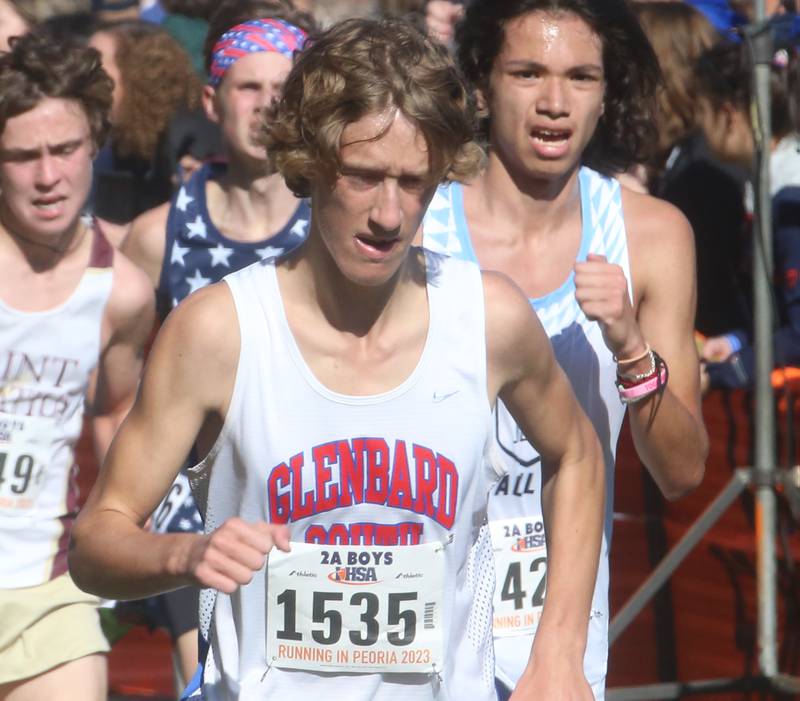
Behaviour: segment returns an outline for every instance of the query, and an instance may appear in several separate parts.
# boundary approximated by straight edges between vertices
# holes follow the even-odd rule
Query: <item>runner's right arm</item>
[[[70,555],[70,571],[79,587],[104,597],[117,599],[140,598],[191,584],[212,587],[229,592],[250,580],[252,572],[262,568],[265,557],[274,544],[288,550],[288,532],[284,526],[246,523],[238,519],[229,520],[212,534],[155,534],[142,527],[171,485],[196,439],[201,450],[208,450],[220,430],[232,393],[239,352],[239,326],[228,286],[221,283],[197,292],[166,321],[152,349],[136,402],[113,441],[106,462],[73,531]]]

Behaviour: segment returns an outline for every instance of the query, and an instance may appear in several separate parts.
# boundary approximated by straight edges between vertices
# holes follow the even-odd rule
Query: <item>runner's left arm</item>
[[[541,457],[547,480],[543,489],[542,502],[548,551],[547,595],[530,659],[512,698],[516,700],[545,698],[560,701],[592,700],[593,696],[583,673],[583,663],[592,595],[598,566],[605,498],[605,483],[602,453],[594,429],[577,402],[565,375],[555,359],[548,338],[525,296],[506,278],[496,273],[484,273],[490,397],[499,396]]]
[[[87,400],[91,417],[95,452],[100,465],[103,461],[114,436],[133,403],[143,363],[144,347],[153,326],[155,311],[154,293],[144,273],[117,251],[114,260],[114,285],[104,314],[102,334],[104,341],[100,358],[91,383]]]

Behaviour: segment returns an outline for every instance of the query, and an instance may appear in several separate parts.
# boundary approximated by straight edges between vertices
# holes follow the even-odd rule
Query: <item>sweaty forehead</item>
[[[504,40],[498,57],[502,60],[527,60],[541,62],[545,60],[574,61],[581,64],[594,63],[602,65],[602,39],[585,20],[572,12],[564,11],[537,11],[518,16],[509,21],[504,28]]]

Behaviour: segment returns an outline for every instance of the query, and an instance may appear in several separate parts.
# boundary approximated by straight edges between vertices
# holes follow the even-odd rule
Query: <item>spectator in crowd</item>
[[[322,26],[328,26],[338,21],[356,17],[403,17],[410,20],[420,19],[422,9],[425,4],[424,0],[297,0],[296,5],[300,8],[313,14],[317,22]]]
[[[746,323],[749,285],[745,262],[747,218],[743,203],[747,169],[721,161],[709,148],[700,125],[700,103],[695,75],[697,59],[720,40],[720,36],[700,12],[688,4],[677,2],[647,2],[633,5],[658,58],[663,78],[656,120],[659,134],[657,152],[648,164],[648,185],[651,193],[675,205],[686,216],[693,228],[697,261],[698,295],[695,327],[702,335],[715,335]]]
[[[192,110],[180,109],[173,117],[161,146],[159,154],[164,172],[171,172],[175,192],[181,184],[186,182],[206,163],[224,163],[224,149],[218,124],[209,120],[204,110],[200,107]]]
[[[91,0],[91,9],[98,21],[106,23],[139,20],[140,4],[139,0]]]
[[[658,109],[656,116],[658,143],[652,162],[657,176],[663,170],[677,144],[696,132],[699,128],[696,116],[698,98],[694,75],[696,63],[700,56],[719,41],[720,36],[704,16],[687,3],[664,1],[636,3],[634,9],[659,61],[662,79],[658,92]]]
[[[772,151],[770,179],[773,216],[773,238],[778,328],[774,336],[775,361],[779,366],[800,365],[800,140],[798,136],[799,93],[798,59],[794,50],[779,50],[772,63],[770,88],[772,141],[764,146]],[[746,168],[751,167],[754,155],[754,137],[750,119],[750,86],[751,67],[745,45],[718,46],[703,56],[697,65],[704,97],[704,128],[711,147],[718,156]],[[751,386],[753,379],[755,354],[749,327],[728,329],[726,333],[706,339],[702,352],[710,386],[730,388]]]
[[[85,416],[91,417],[96,455],[101,461],[135,394],[142,363],[143,346],[153,324],[153,294],[143,273],[109,245],[98,228],[81,216],[91,183],[92,157],[107,135],[112,83],[102,69],[98,52],[35,31],[12,41],[11,52],[0,55],[0,367],[0,615],[0,699],[46,699],[54,701],[106,701],[106,643],[97,614],[98,599],[78,591],[67,571],[67,544],[77,510],[75,450]]]
[[[157,24],[161,24],[166,17],[166,13],[163,8],[162,3],[158,0],[140,0],[140,8],[139,19]]]
[[[748,21],[748,15],[753,9],[753,0],[686,0],[686,4],[692,6],[702,13],[723,38],[732,39],[736,37],[739,28]],[[774,4],[776,0],[767,0],[767,5]]]
[[[380,0],[381,11],[381,15],[385,17],[404,17],[408,19],[413,19],[415,15],[421,13],[425,4],[424,0]]]
[[[56,39],[70,39],[78,41],[83,44],[87,44],[95,30],[97,23],[96,16],[90,12],[76,12],[54,15],[38,23],[38,27],[47,32]]]
[[[411,247],[427,206],[441,181],[472,176],[480,162],[468,92],[447,54],[408,23],[398,20],[349,20],[320,35],[298,57],[264,130],[267,153],[297,196],[310,196],[312,216],[308,241],[287,255],[247,267],[189,298],[170,314],[153,347],[136,406],[117,439],[75,532],[70,560],[74,575],[85,587],[114,596],[167,590],[188,582],[203,586],[203,634],[208,646],[195,697],[214,699],[389,699],[494,701],[491,640],[491,554],[484,524],[489,490],[502,469],[493,462],[491,406],[503,396],[553,472],[548,595],[542,620],[556,659],[584,636],[599,548],[604,489],[599,445],[526,298],[505,276],[481,272],[476,265]],[[195,440],[202,462],[191,470],[193,487],[206,517],[206,535],[154,535],[141,527],[180,469],[182,459]],[[538,665],[533,661],[519,698],[586,700],[591,694],[580,674],[564,675],[562,664]]]
[[[378,15],[380,8],[380,0],[301,0],[297,4],[307,12],[311,13],[320,26],[325,27],[343,19],[358,17],[374,17]]]
[[[165,30],[181,44],[191,58],[193,67],[204,82],[207,77],[204,62],[204,45],[208,34],[209,19],[219,3],[215,0],[162,0],[162,7],[168,13],[161,24]]]
[[[206,65],[211,77],[203,92],[203,103],[207,116],[220,127],[228,163],[206,163],[181,187],[172,201],[145,213],[135,221],[122,249],[146,271],[157,294],[159,315],[162,321],[173,308],[190,293],[246,265],[290,250],[305,241],[310,213],[306,201],[297,199],[278,174],[270,169],[258,134],[265,109],[275,100],[290,69],[294,50],[299,49],[314,26],[311,16],[296,10],[288,0],[224,0],[212,17],[207,41]],[[185,588],[159,598],[158,605],[179,652],[183,674],[188,681],[197,663],[197,590]],[[179,477],[168,500],[155,512],[154,527],[163,532],[199,531],[200,520],[185,477]],[[234,42],[247,40],[249,51],[237,52]]]
[[[153,24],[137,21],[128,21],[101,26],[91,38],[90,45],[98,49],[103,57],[104,66],[115,82],[114,99],[111,115],[112,128],[110,142],[99,155],[95,165],[94,213],[115,225],[126,224],[145,211],[168,200],[173,192],[172,173],[160,167],[157,152],[174,114],[181,108],[191,109],[200,103],[201,84],[192,68],[187,54],[164,30]]]

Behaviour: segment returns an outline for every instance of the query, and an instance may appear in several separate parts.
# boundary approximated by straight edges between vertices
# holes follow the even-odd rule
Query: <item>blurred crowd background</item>
[[[753,0],[677,0],[633,3],[660,62],[663,81],[659,93],[658,142],[653,144],[649,160],[618,176],[625,186],[647,191],[676,205],[688,218],[695,233],[698,276],[697,335],[706,388],[748,388],[753,382],[751,271],[756,248],[752,236],[754,201],[752,182],[754,155],[759,138],[752,125],[751,92],[752,56],[740,28],[753,21]],[[182,184],[205,163],[225,163],[228,157],[219,127],[205,115],[200,96],[207,81],[206,40],[210,25],[230,26],[218,13],[230,4],[215,0],[0,0],[0,50],[6,50],[10,38],[36,27],[60,35],[70,34],[100,51],[104,67],[115,82],[111,137],[95,159],[93,193],[87,209],[99,219],[108,238],[121,246],[135,218],[171,199]],[[797,0],[768,1],[768,14],[785,18],[771,63],[771,139],[762,146],[771,153],[771,190],[773,206],[775,354],[778,367],[800,366],[800,167],[798,49]],[[430,0],[294,0],[294,7],[310,14],[320,28],[353,16],[404,15],[445,43],[452,44],[452,26],[464,3]],[[252,0],[254,16],[258,16],[259,0]]]
[[[649,161],[619,176],[626,186],[646,190],[677,205],[691,221],[697,242],[698,284],[697,330],[706,386],[748,387],[753,379],[750,293],[752,199],[751,171],[755,141],[750,112],[751,60],[740,29],[754,18],[753,0],[635,1],[640,20],[660,60],[663,77],[658,117],[659,137]],[[57,34],[72,34],[98,49],[115,84],[111,139],[97,156],[91,211],[104,222],[106,234],[119,244],[134,218],[171,198],[175,188],[203,163],[227,158],[217,128],[205,116],[199,100],[207,76],[203,55],[208,26],[221,3],[211,0],[0,0],[0,50],[7,46],[8,39],[37,25]],[[775,283],[776,357],[779,366],[800,365],[800,246],[798,242],[800,201],[800,143],[797,136],[798,96],[795,0],[767,0],[768,14],[788,17],[772,63],[772,135],[772,191],[774,198]],[[349,16],[405,15],[445,42],[452,43],[452,25],[464,3],[436,0],[294,0],[296,8],[310,13],[320,28]]]

